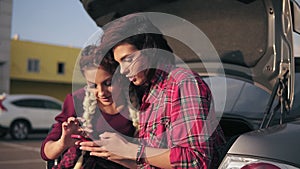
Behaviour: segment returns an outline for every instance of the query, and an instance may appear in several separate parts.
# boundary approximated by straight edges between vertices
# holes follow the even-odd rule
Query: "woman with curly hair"
[[[117,132],[128,139],[133,138],[136,130],[137,119],[131,120],[132,117],[136,117],[135,111],[127,106],[129,102],[125,99],[126,91],[122,86],[122,82],[126,79],[114,71],[118,68],[118,64],[110,54],[104,55],[98,50],[97,46],[91,45],[84,48],[81,53],[81,57],[79,62],[80,70],[86,81],[86,86],[66,96],[61,113],[55,118],[56,122],[46,138],[43,142],[41,148],[41,157],[45,160],[51,160],[61,158],[60,162],[52,167],[55,168],[87,168],[91,169],[96,168],[125,168],[125,167],[103,158],[92,156],[85,152],[80,150],[78,144],[81,141],[70,136],[82,137],[82,139],[90,140],[99,139],[98,135],[104,132]],[[116,83],[113,82],[113,78],[116,79]]]

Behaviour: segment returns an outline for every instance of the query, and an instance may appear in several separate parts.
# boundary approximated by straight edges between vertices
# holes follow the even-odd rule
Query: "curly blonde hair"
[[[82,116],[82,117],[84,120],[82,126],[85,130],[85,131],[92,132],[92,120],[95,113],[95,112],[97,105],[97,101],[96,97],[93,92],[90,92],[86,86],[85,91],[85,96],[83,102],[83,108],[84,112]]]
[[[81,52],[81,57],[79,63],[81,70],[81,71],[84,76],[83,72],[87,69],[92,68],[97,68],[101,66],[107,71],[113,75],[116,71],[119,64],[115,61],[111,53],[103,54],[98,46],[94,45],[87,45]],[[86,129],[88,129],[92,130],[92,126],[91,122],[93,118],[97,104],[96,95],[95,97],[94,93],[89,91],[87,86],[85,89],[85,95],[83,103],[83,106],[84,112],[82,117],[84,121],[82,126]],[[134,88],[129,87],[129,98],[123,98],[127,100],[126,106],[128,106],[128,108],[132,122],[134,127],[138,129],[139,117],[137,107],[138,109],[138,101],[137,96],[133,89]],[[121,77],[121,73],[116,75]],[[128,90],[123,90],[126,91]]]
[[[140,129],[139,122],[139,103],[137,95],[134,89],[132,88],[130,88],[129,91],[129,98],[127,98],[128,102],[128,108],[130,115],[130,117],[132,121],[133,126],[138,130]]]

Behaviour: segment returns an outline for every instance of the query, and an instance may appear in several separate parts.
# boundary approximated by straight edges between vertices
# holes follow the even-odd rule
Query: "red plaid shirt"
[[[141,129],[139,135],[142,142],[148,146],[156,148],[170,148],[170,161],[173,168],[213,168],[215,163],[218,161],[217,157],[221,151],[220,148],[225,144],[225,137],[215,117],[211,93],[207,84],[203,81],[199,75],[187,69],[170,67],[165,71],[157,70],[151,82],[151,86],[148,92],[145,93],[141,107],[140,121]],[[142,168],[157,168],[145,163]]]

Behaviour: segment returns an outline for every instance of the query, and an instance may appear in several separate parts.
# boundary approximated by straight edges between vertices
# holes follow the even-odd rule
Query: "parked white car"
[[[27,138],[30,133],[39,132],[48,132],[51,126],[55,122],[54,120],[55,116],[61,112],[62,105],[61,101],[52,97],[43,95],[16,94],[10,95],[4,95],[6,94],[0,96],[0,137],[4,137],[8,132],[13,139],[22,140]]]

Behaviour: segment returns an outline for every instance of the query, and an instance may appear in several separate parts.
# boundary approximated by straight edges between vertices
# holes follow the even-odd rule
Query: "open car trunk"
[[[148,16],[156,25],[164,25],[160,27],[163,33],[167,38],[176,55],[186,63],[192,69],[204,76],[217,75],[223,75],[240,79],[254,84],[270,93],[276,94],[280,85],[284,85],[284,97],[287,107],[291,106],[293,102],[294,77],[293,76],[294,67],[292,33],[292,26],[293,20],[290,14],[292,11],[289,0],[212,0],[156,0],[150,2],[146,0],[127,0],[123,1],[115,0],[80,0],[87,12],[100,27],[112,20],[130,13],[137,12],[150,12]],[[203,33],[211,43],[217,53],[210,52],[206,52],[208,47],[198,42],[195,33],[189,29],[192,24]],[[167,14],[179,17],[173,20],[164,20],[161,16]],[[279,84],[279,79],[284,79],[284,84]],[[273,97],[271,94],[270,105]],[[267,107],[265,111],[269,111]]]
[[[299,135],[299,125],[293,124],[283,125],[279,127],[269,128],[268,120],[271,119],[270,113],[274,107],[274,99],[281,100],[279,110],[281,118],[280,123],[284,123],[285,117],[293,103],[294,95],[295,67],[292,35],[294,30],[300,33],[299,22],[300,8],[291,0],[155,0],[151,1],[145,0],[80,0],[88,13],[99,26],[103,26],[110,21],[128,14],[136,12],[148,12],[147,14],[154,24],[158,26],[167,38],[176,55],[188,66],[192,69],[198,72],[203,76],[218,76],[231,77],[248,82],[266,91],[270,94],[269,101],[264,110],[265,115],[262,121],[260,128],[267,128],[264,130],[260,130],[240,136],[233,145],[228,153],[241,155],[260,156],[263,158],[277,158],[294,165],[300,167],[300,163],[293,151],[291,156],[285,156],[291,150],[285,147],[284,139],[300,140],[299,136],[296,138],[292,135]],[[274,144],[284,143],[278,149],[269,150],[273,148],[267,145],[274,139],[278,139]],[[198,41],[198,36],[197,32],[210,42],[211,46]],[[169,15],[175,16],[173,20],[163,20],[165,15]],[[299,143],[293,142],[290,147],[292,150]],[[265,148],[257,151],[258,146],[265,146]],[[249,140],[254,145],[249,147]],[[297,11],[299,15],[292,16]],[[207,50],[214,50],[217,52],[210,52]],[[191,30],[191,25],[195,26]],[[199,31],[194,31],[195,27]]]
[[[233,75],[253,82],[264,87],[271,92],[280,73],[294,69],[292,65],[293,59],[291,59],[293,54],[292,37],[292,27],[286,23],[292,23],[290,16],[286,13],[290,11],[289,6],[290,0],[279,1],[275,0],[209,0],[191,0],[187,1],[183,0],[163,0],[150,2],[138,0],[125,1],[97,0],[81,0],[88,13],[95,21],[100,26],[104,25],[111,20],[133,12],[161,12],[174,15],[186,20],[199,28],[210,40],[218,53],[223,65],[226,75]],[[178,56],[186,62],[190,63],[205,62],[215,62],[209,57],[202,58],[200,61],[198,56],[200,51],[192,51],[189,46],[185,46],[177,39],[171,39],[170,43]],[[181,25],[177,25],[178,34],[186,35],[190,33],[184,31],[184,20]],[[292,78],[289,78],[289,99],[292,100]],[[164,29],[164,33],[171,29],[174,31],[175,27]],[[199,65],[195,70],[204,72]],[[160,18],[151,18],[155,22],[159,22]],[[112,13],[111,17],[107,16]],[[104,18],[110,18],[105,20]]]

